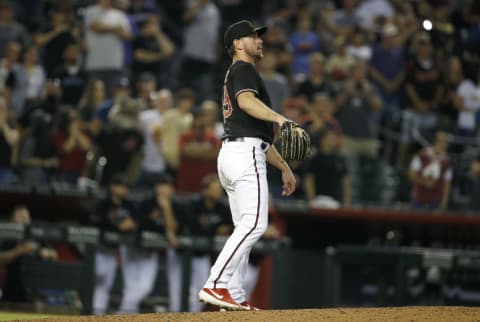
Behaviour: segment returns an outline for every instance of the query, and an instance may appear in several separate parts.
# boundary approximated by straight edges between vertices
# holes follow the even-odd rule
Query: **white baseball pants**
[[[227,288],[234,300],[240,303],[245,301],[245,291],[242,285],[247,268],[250,251],[255,242],[259,240],[267,228],[268,222],[268,187],[266,173],[266,152],[268,148],[267,144],[256,138],[244,138],[244,142],[224,142],[218,157],[218,171],[221,184],[227,192],[234,225],[234,231],[225,244],[210,272],[210,275],[205,285],[206,288]]]

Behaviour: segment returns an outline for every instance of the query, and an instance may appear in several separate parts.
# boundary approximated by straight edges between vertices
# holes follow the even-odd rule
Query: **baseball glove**
[[[307,155],[310,149],[310,140],[309,136],[304,129],[303,129],[296,123],[292,121],[287,121],[282,124],[280,131],[280,139],[281,149],[280,153],[284,160],[289,161],[300,161],[304,159]]]

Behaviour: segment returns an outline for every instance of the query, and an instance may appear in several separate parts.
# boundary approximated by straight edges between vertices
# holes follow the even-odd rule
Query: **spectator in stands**
[[[309,64],[309,58],[310,54],[320,51],[322,48],[318,35],[312,31],[312,27],[311,16],[299,16],[297,22],[295,31],[291,34],[289,38],[293,51],[292,73],[295,79],[303,79],[308,74]]]
[[[23,47],[30,45],[31,40],[24,26],[14,20],[15,14],[14,9],[10,1],[6,0],[2,0],[0,3],[0,58],[5,57],[6,52],[6,48],[9,42],[14,42],[18,43]]]
[[[130,82],[128,78],[124,77],[118,79],[115,85],[113,93],[113,98],[105,100],[103,104],[95,112],[93,118],[91,121],[90,130],[94,135],[98,135],[101,131],[104,125],[108,124],[109,120],[109,114],[114,105],[119,103],[123,99],[131,97],[131,93]]]
[[[12,41],[6,44],[5,52],[5,56],[2,58],[0,58],[0,91],[6,98],[8,103],[10,103],[10,91],[8,90],[7,81],[8,77],[14,69],[18,68],[18,64],[22,48],[20,44]]]
[[[452,56],[448,61],[442,74],[442,86],[445,88],[440,99],[439,106],[437,110],[439,121],[439,128],[446,129],[453,133],[457,131],[457,122],[459,111],[458,107],[460,107],[461,102],[457,94],[457,90],[460,84],[466,80],[463,71],[462,64],[458,56]]]
[[[445,210],[447,209],[452,178],[452,171],[447,153],[448,143],[448,133],[437,131],[433,146],[422,149],[413,159],[410,165],[409,177],[413,184],[412,195],[412,208],[416,209],[433,210]]]
[[[182,60],[180,77],[181,81],[180,87],[192,87],[197,94],[199,100],[214,98],[213,78],[214,64],[216,60],[219,35],[220,19],[220,14],[216,4],[210,0],[198,0],[189,2],[182,18],[185,24],[183,39]]]
[[[58,159],[55,157],[53,145],[51,141],[51,133],[53,126],[53,115],[40,108],[34,110],[29,116],[29,125],[24,136],[20,150],[20,160],[22,180],[27,183],[34,184],[46,184],[53,176],[58,166]]]
[[[102,183],[108,183],[114,174],[119,173],[123,174],[130,185],[137,180],[139,170],[141,163],[141,151],[143,144],[143,137],[141,133],[141,125],[139,117],[143,106],[140,101],[130,98],[122,98],[119,103],[115,104],[109,114],[109,125],[100,135],[97,141],[103,152],[103,155],[107,158],[107,163],[104,170]]]
[[[344,133],[343,144],[343,151],[347,158],[356,158],[360,156],[366,156],[372,158],[376,157],[378,148],[378,144],[373,131],[374,123],[373,113],[380,111],[383,107],[382,102],[374,86],[368,81],[366,73],[366,64],[362,61],[356,61],[351,70],[351,77],[342,87],[336,98],[337,117]]]
[[[474,136],[475,132],[478,127],[476,115],[480,109],[480,84],[470,79],[463,78],[461,81],[456,90],[456,94],[453,99],[454,105],[458,110],[457,127],[458,131],[457,133],[461,136],[470,137]],[[462,69],[461,62],[457,60],[457,67],[459,70],[460,76],[462,76]]]
[[[80,101],[78,105],[79,112],[82,119],[87,122],[90,122],[99,111],[103,107],[106,102],[106,94],[105,85],[103,81],[99,79],[91,80],[86,84],[85,92]]]
[[[329,96],[333,93],[333,89],[331,84],[329,80],[325,74],[325,57],[320,53],[312,53],[309,58],[309,71],[306,79],[299,84],[297,91],[297,96],[303,97],[310,103],[313,101],[314,97],[317,93]]]
[[[318,207],[337,208],[341,205],[345,207],[349,206],[351,202],[351,193],[350,180],[348,174],[346,162],[343,156],[338,153],[337,142],[337,138],[333,130],[329,128],[325,128],[319,135],[318,144],[318,153],[306,162],[305,168],[304,187],[307,199],[313,207]]]
[[[86,7],[84,16],[86,45],[88,51],[86,63],[86,67],[91,79],[101,79],[105,83],[106,93],[109,98],[112,94],[112,89],[118,80],[124,73],[124,41],[131,39],[132,35],[129,21],[125,13],[112,7],[113,0],[97,0],[97,4]]]
[[[334,103],[331,98],[321,93],[316,93],[311,106],[311,111],[308,118],[303,125],[309,134],[312,142],[312,147],[314,151],[319,145],[318,141],[320,137],[319,135],[327,128],[332,130],[336,136],[337,140],[337,148],[340,149],[342,144],[343,132],[339,123],[333,115],[334,109]]]
[[[164,152],[168,167],[168,169],[171,174],[175,174],[176,170],[178,166],[180,157],[178,144],[180,135],[189,130],[193,119],[191,111],[194,106],[195,100],[194,92],[189,88],[181,88],[175,94],[175,99],[176,107],[167,111],[165,114],[162,130],[163,136]]]
[[[368,31],[374,31],[378,25],[378,21],[382,19],[390,19],[394,18],[395,10],[392,1],[386,0],[365,0],[361,1],[358,1],[359,4],[355,11],[355,15],[359,18],[360,26],[364,29]]]
[[[432,45],[428,34],[419,33],[413,41],[414,57],[407,65],[407,77],[405,87],[406,95],[408,99],[409,107],[402,115],[402,141],[399,147],[398,160],[400,166],[402,167],[406,159],[410,143],[415,135],[431,136],[437,124],[437,115],[435,111],[439,104],[442,96],[441,77],[440,70],[435,61]]]
[[[470,165],[470,173],[469,173],[473,182],[472,181],[473,186],[470,193],[470,199],[469,210],[477,212],[480,211],[480,179],[479,181],[480,175],[480,155],[477,154],[477,155],[476,159],[471,162]]]
[[[129,191],[129,189],[123,176],[117,174],[111,179],[108,190],[108,195],[104,198],[98,201],[95,211],[91,219],[93,224],[105,231],[110,231],[125,234],[132,233],[137,229],[138,225],[135,220],[136,216],[134,205],[127,199]],[[93,293],[92,304],[94,314],[101,315],[107,312],[110,296],[110,291],[113,285],[117,264],[117,247],[103,243],[97,247],[95,254],[95,284]]]
[[[59,80],[62,94],[61,99],[62,104],[69,105],[75,107],[78,105],[87,86],[88,78],[81,61],[79,44],[75,43],[70,43],[66,46],[62,55],[63,59],[63,64],[58,66],[53,75],[53,78]],[[106,94],[103,94],[103,100],[100,96],[96,98],[99,102],[104,100]],[[98,85],[99,83],[94,84]]]
[[[435,49],[435,58],[437,62],[445,62],[452,54],[458,50],[455,46],[458,30],[456,30],[456,24],[452,21],[453,5],[450,1],[438,1],[432,3],[433,8],[432,21],[432,28],[431,32],[432,38],[432,44]]]
[[[56,156],[59,161],[58,171],[58,175],[61,180],[72,184],[76,184],[79,177],[85,173],[86,161],[86,154],[91,148],[91,143],[90,139],[82,128],[82,124],[77,112],[72,110],[68,110],[64,111],[64,118],[61,119],[59,128],[54,131],[52,138]]]
[[[356,60],[362,60],[368,62],[372,55],[372,49],[370,45],[366,40],[366,36],[362,29],[357,27],[353,29],[353,30],[350,36],[348,44],[346,48],[346,53]]]
[[[151,15],[142,22],[140,24],[140,34],[133,40],[133,54],[132,75],[135,81],[142,73],[149,72],[155,75],[157,83],[161,87],[165,86],[166,79],[164,78],[167,73],[165,71],[168,67],[166,63],[166,59],[173,55],[176,49],[174,44],[167,35],[163,32],[157,16]]]
[[[154,250],[140,249],[134,246],[120,246],[120,252],[123,262],[122,268],[124,284],[122,300],[119,309],[119,313],[138,313],[141,301],[145,299],[153,289],[157,274],[159,265],[159,257],[158,251]],[[177,224],[174,214],[174,208],[172,201],[174,190],[171,178],[167,176],[157,176],[153,185],[154,195],[141,202],[138,214],[138,223],[140,231],[147,231],[159,233],[165,236],[172,247],[178,247],[178,241],[176,236]]]
[[[276,56],[273,51],[268,50],[264,50],[263,55],[263,59],[260,60],[257,65],[257,69],[264,82],[267,91],[271,99],[271,106],[274,110],[279,111],[283,103],[286,98],[290,97],[291,93],[290,86],[286,77],[276,71],[277,62],[276,61]]]
[[[140,100],[145,106],[150,106],[150,101],[151,97],[157,89],[157,82],[155,77],[156,76],[149,72],[145,72],[138,76],[136,84],[136,98]]]
[[[326,62],[325,66],[325,70],[328,76],[332,82],[336,90],[340,85],[343,82],[347,79],[350,73],[350,70],[355,63],[355,60],[351,56],[347,54],[346,47],[346,38],[339,36],[335,38],[334,43],[335,52],[331,55]]]
[[[25,302],[31,299],[29,295],[22,277],[22,259],[29,254],[41,260],[55,261],[59,258],[57,252],[52,248],[47,245],[41,245],[37,242],[27,241],[18,242],[14,241],[5,241],[0,246],[0,265],[6,265],[6,274],[4,284],[1,289],[2,292],[1,301],[9,303],[18,302]],[[23,205],[17,205],[14,209],[10,217],[10,222],[16,224],[31,225],[31,217],[29,209]]]
[[[358,4],[359,0],[341,0],[341,7],[334,12],[333,17],[333,21],[334,31],[335,35],[344,37],[348,37],[352,31],[354,27],[359,26],[361,22],[360,18],[356,11]]]
[[[140,185],[149,185],[153,184],[153,180],[157,177],[166,173],[167,167],[164,154],[163,133],[162,127],[164,123],[164,115],[173,105],[173,99],[171,91],[168,89],[161,89],[152,96],[152,102],[153,108],[149,110],[143,111],[140,115],[140,119],[143,137],[145,142],[144,146],[142,167],[139,182]]]
[[[393,23],[386,23],[381,31],[380,41],[373,49],[372,56],[369,62],[369,75],[378,88],[383,100],[387,119],[391,119],[394,114],[399,112],[400,96],[400,90],[405,78],[405,68],[406,58],[405,53],[398,29]]]
[[[36,45],[43,49],[43,65],[46,71],[47,77],[51,78],[57,69],[64,64],[64,53],[67,47],[71,44],[77,42],[78,38],[75,34],[76,30],[74,24],[73,15],[69,12],[63,10],[59,7],[53,7],[49,13],[50,19],[49,18],[50,25],[44,30],[38,33],[34,38]]]
[[[219,235],[226,236],[232,231],[233,226],[229,208],[224,199],[224,193],[216,174],[210,174],[201,179],[199,194],[190,199],[184,209],[187,210],[183,217],[184,223],[188,235],[194,237],[202,237],[210,239],[211,244],[215,236]],[[202,288],[205,281],[208,277],[211,266],[210,251],[196,251],[193,255],[191,266],[191,281],[189,291],[189,308],[191,312],[198,312],[202,311],[203,305],[198,300],[198,293]]]
[[[201,179],[205,176],[212,173],[216,173],[216,161],[221,143],[214,133],[206,128],[205,118],[201,114],[197,114],[192,121],[191,131],[181,134],[179,139],[180,159],[177,176],[177,191],[182,193],[191,192],[199,192]]]
[[[277,71],[287,77],[289,77],[291,72],[292,58],[292,54],[290,49],[290,45],[286,30],[285,29],[280,22],[273,22],[272,24],[265,33],[263,37],[263,48],[273,51],[275,53],[277,62]]]
[[[38,48],[34,46],[26,48],[23,54],[23,62],[19,68],[12,70],[7,79],[6,84],[11,93],[11,105],[15,112],[20,115],[23,112],[39,102],[42,97],[42,92],[46,83],[46,76],[44,68],[39,64],[38,57]]]
[[[220,140],[221,140],[224,133],[223,122],[219,118],[219,113],[220,109],[218,105],[215,101],[211,100],[206,100],[202,102],[200,108],[200,112],[205,121],[206,129],[210,131]]]

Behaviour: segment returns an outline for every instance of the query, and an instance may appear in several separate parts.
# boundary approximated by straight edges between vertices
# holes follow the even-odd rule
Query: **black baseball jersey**
[[[270,99],[263,81],[253,65],[243,61],[235,61],[227,72],[223,88],[223,101],[224,133],[224,138],[247,137],[255,137],[260,138],[269,143],[272,143],[274,135],[273,128],[273,123],[257,119],[249,115],[240,108],[237,102],[237,98],[239,94],[246,91],[250,91],[254,93],[258,99],[271,108],[271,104]]]

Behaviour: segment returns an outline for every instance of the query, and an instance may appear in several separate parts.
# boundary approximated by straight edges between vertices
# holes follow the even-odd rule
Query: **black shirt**
[[[305,173],[314,175],[315,189],[316,195],[323,195],[330,196],[340,202],[342,195],[342,178],[347,175],[347,169],[344,157],[337,153],[327,154],[319,153],[307,161]]]
[[[150,72],[156,75],[162,72],[162,61],[156,61],[147,63],[136,60],[135,57],[133,59],[132,70],[135,76],[139,76],[142,72]],[[139,35],[133,42],[133,51],[140,49],[144,49],[153,52],[157,53],[161,53],[161,48],[160,48],[156,39],[154,35],[145,36]]]
[[[105,198],[99,201],[96,208],[93,220],[101,229],[105,230],[114,231],[118,231],[118,226],[121,221],[129,217],[134,219],[135,211],[133,203],[127,200],[122,200],[119,205],[114,204],[112,200],[110,195]]]
[[[223,90],[223,106],[224,128],[225,132],[224,137],[253,137],[260,138],[269,143],[272,143],[274,135],[273,130],[273,123],[257,119],[249,115],[239,107],[236,97],[241,93],[247,91],[253,92],[257,98],[271,108],[271,104],[270,99],[263,81],[253,65],[243,61],[235,61],[232,65],[226,75]]]
[[[63,64],[64,61],[63,56],[65,50],[68,45],[75,42],[75,39],[70,31],[64,31],[56,36],[51,40],[44,46],[44,50],[43,61],[45,69],[47,73],[47,77],[52,77],[59,66]],[[46,32],[53,30],[53,28],[49,28]]]
[[[77,72],[70,73],[67,68],[67,66],[63,65],[58,68],[55,73],[54,77],[60,80],[60,84],[62,91],[62,95],[61,99],[63,104],[77,106],[84,92],[87,82],[88,78],[86,72],[82,68],[78,68]]]
[[[198,237],[214,237],[218,228],[223,225],[232,225],[231,216],[228,206],[222,202],[217,202],[212,209],[206,207],[205,199],[200,195],[197,195],[188,201],[188,205],[185,209],[186,211],[183,224],[186,225],[190,235]]]

